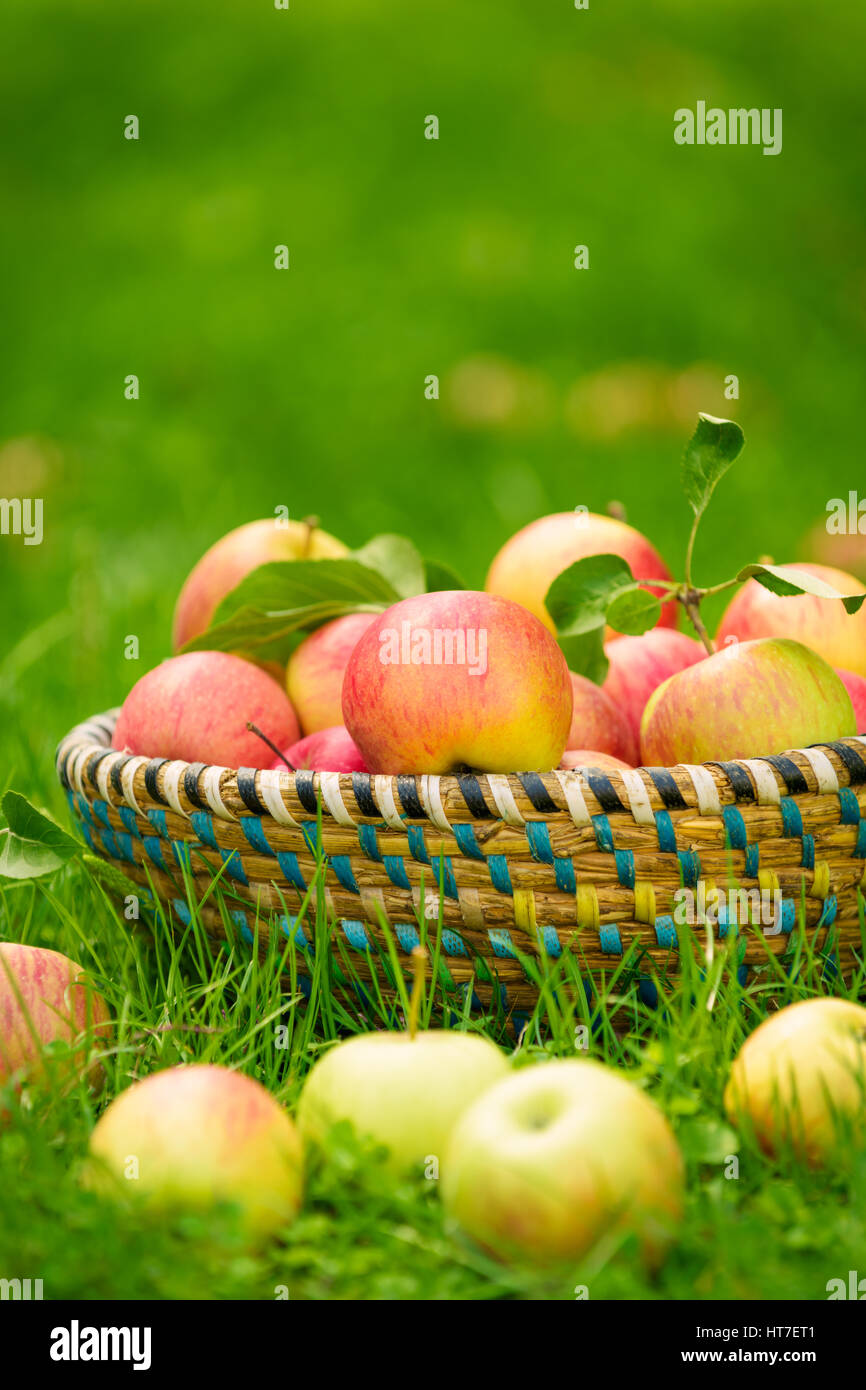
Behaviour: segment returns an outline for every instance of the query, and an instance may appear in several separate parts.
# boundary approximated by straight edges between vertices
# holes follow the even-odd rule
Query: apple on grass
[[[639,760],[638,741],[621,709],[605,690],[583,676],[570,672],[573,692],[573,713],[566,749],[592,749],[603,752],[633,767]]]
[[[140,678],[125,700],[111,741],[114,748],[134,754],[235,767],[270,768],[274,755],[266,743],[246,726],[253,722],[279,749],[295,742],[299,735],[297,719],[289,701],[279,684],[262,670],[239,657],[222,652],[211,651],[190,653],[170,658]]]
[[[298,716],[302,732],[308,735],[342,723],[342,688],[345,669],[357,643],[373,621],[370,613],[354,613],[334,620],[319,628],[303,640],[290,657],[286,671],[286,689]]]
[[[763,637],[781,637],[793,639],[810,647],[834,667],[838,667],[866,677],[866,603],[854,614],[849,614],[839,599],[817,597],[810,594],[791,596],[776,595],[754,579],[750,579],[734,596],[723,615],[716,638],[719,647],[732,638],[740,642]],[[792,566],[819,579],[841,594],[851,595],[863,592],[863,583],[844,571],[818,564],[794,562]]]
[[[664,627],[658,627],[638,636],[622,636],[604,646],[609,663],[608,673],[600,689],[613,700],[625,718],[635,739],[639,740],[641,721],[644,709],[653,691],[672,675],[703,660],[708,655],[702,644],[686,634]]]
[[[100,1087],[105,1078],[101,1065],[90,1060],[95,1046],[105,1041],[109,1025],[109,1012],[103,997],[88,985],[80,966],[58,951],[11,942],[0,943],[0,1083],[47,1082],[85,1075],[91,1083]]]
[[[221,1066],[200,1064],[179,1066],[153,1074],[122,1092],[107,1108],[91,1133],[86,1184],[108,1195],[127,1195],[159,1213],[185,1209],[207,1211],[221,1201],[238,1206],[243,1230],[253,1242],[274,1234],[290,1221],[300,1207],[303,1184],[303,1147],[293,1122],[268,1091],[255,1080]]]
[[[578,1261],[610,1232],[634,1232],[646,1265],[657,1266],[683,1212],[684,1167],[679,1147],[664,1115],[635,1084],[601,1064],[587,1059],[544,1062],[519,1071],[491,1088],[464,1113],[453,1134],[442,1170],[441,1194],[446,1209],[477,1242],[500,1258],[546,1264]]]
[[[746,758],[774,753],[853,735],[855,722],[852,702],[840,678],[820,656],[800,643],[785,639],[765,639],[733,644],[672,676],[652,694],[644,712],[641,728],[641,754],[643,765],[658,766]]]
[[[842,998],[814,998],[789,1005],[764,1020],[744,1043],[733,1064],[723,1099],[729,1120],[747,1124],[764,1152],[776,1157],[788,1150],[812,1164],[838,1163],[851,1148],[866,1141],[866,1007]]]
[[[288,763],[293,770],[330,771],[342,773],[365,772],[369,771],[357,747],[345,727],[341,724],[330,728],[322,729],[301,739],[286,749],[281,757],[275,758],[271,766],[272,770],[285,770]]]
[[[463,590],[437,592],[406,599],[375,618],[352,652],[346,671],[342,693],[343,721],[371,773],[446,773],[468,767],[487,772],[549,771],[558,765],[567,741],[572,715],[572,685],[563,652],[546,628],[521,605],[495,595]]]
[[[502,548],[493,560],[485,584],[486,591],[520,602],[553,632],[555,627],[543,600],[554,579],[578,559],[601,554],[616,554],[628,563],[636,579],[671,581],[671,576],[662,559],[642,534],[624,522],[607,516],[584,512],[563,512],[542,517],[517,532]],[[674,600],[662,605],[660,624],[674,629],[677,621],[677,606]]]

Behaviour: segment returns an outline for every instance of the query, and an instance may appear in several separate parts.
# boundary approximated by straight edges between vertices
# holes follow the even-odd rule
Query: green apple
[[[609,1231],[636,1232],[644,1262],[656,1267],[682,1214],[684,1167],[679,1147],[664,1115],[630,1080],[589,1059],[549,1061],[520,1071],[488,1090],[463,1116],[454,1133],[442,1170],[441,1195],[448,1211],[477,1242],[501,1258],[548,1264],[578,1261]]]

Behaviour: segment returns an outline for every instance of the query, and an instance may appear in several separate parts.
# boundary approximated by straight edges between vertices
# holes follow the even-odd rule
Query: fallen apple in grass
[[[585,677],[570,672],[573,692],[573,710],[567,745],[567,751],[573,748],[596,749],[633,766],[637,763],[639,755],[638,742],[623,712],[611,697],[601,688]]]
[[[103,997],[88,985],[80,966],[63,954],[50,949],[9,942],[0,943],[0,1083],[65,1081],[85,1074],[92,1084],[101,1085],[104,1077],[100,1063],[90,1061],[93,1050],[105,1041],[109,1026],[109,1012]]]
[[[488,772],[547,771],[557,766],[566,745],[572,714],[572,687],[563,653],[547,629],[521,605],[495,595],[464,590],[435,592],[403,600],[375,618],[354,649],[346,670],[342,696],[344,722],[372,773],[445,773],[468,767]]]
[[[677,1142],[662,1112],[631,1082],[601,1064],[588,1060],[559,1060],[525,1068],[491,1088],[465,1112],[455,1130],[442,1169],[441,1195],[447,1210],[478,1243],[501,1258],[549,1264],[579,1261],[606,1233],[626,1231],[636,1233],[644,1263],[654,1268],[660,1261],[683,1210],[684,1166]]]
[[[112,747],[135,754],[234,767],[270,767],[274,754],[246,725],[251,721],[280,749],[298,740],[299,730],[294,710],[279,684],[262,670],[237,656],[208,650],[172,657],[142,676],[125,699],[112,739]]]
[[[330,771],[342,773],[367,772],[367,767],[356,745],[343,725],[338,725],[331,728],[326,728],[301,739],[286,749],[282,757],[275,759],[271,766],[273,770],[285,770],[287,763],[295,770]]]
[[[704,659],[707,653],[701,643],[683,633],[664,627],[658,627],[638,636],[623,636],[604,645],[609,664],[608,673],[601,688],[613,701],[625,717],[636,741],[639,740],[641,719],[646,705],[653,691],[672,675]]]
[[[311,734],[342,723],[342,687],[346,667],[356,645],[373,620],[369,613],[353,613],[327,623],[310,634],[295,650],[289,660],[286,672],[286,687],[304,734]]]
[[[764,1152],[777,1156],[789,1149],[812,1164],[834,1163],[851,1144],[866,1140],[866,1007],[837,997],[799,1001],[766,1018],[744,1043],[732,1067],[724,1098],[727,1114],[733,1123],[747,1123]]]
[[[301,1203],[303,1180],[302,1146],[294,1123],[276,1101],[257,1081],[218,1065],[186,1065],[158,1072],[131,1086],[112,1101],[95,1126],[89,1142],[90,1161],[85,1174],[87,1185],[110,1195],[128,1195],[160,1213],[185,1209],[207,1211],[217,1203],[229,1202],[238,1206],[244,1231],[254,1241],[275,1233],[293,1218]]]
[[[856,733],[852,702],[841,680],[822,657],[800,643],[785,639],[766,639],[734,644],[673,676],[652,694],[644,712],[641,728],[641,756],[644,766],[659,766],[754,757],[841,738]]]
[[[810,647],[834,667],[839,667],[866,677],[866,603],[855,614],[849,614],[840,600],[804,594],[794,596],[775,594],[752,578],[736,593],[722,617],[716,640],[720,647],[733,638],[740,642],[763,637],[783,637],[793,639]],[[838,593],[848,596],[864,592],[863,583],[844,571],[812,563],[796,563],[790,568],[803,571],[822,581]]]

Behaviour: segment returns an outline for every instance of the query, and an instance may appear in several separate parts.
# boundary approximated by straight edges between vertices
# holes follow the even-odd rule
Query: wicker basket
[[[846,975],[863,955],[859,890],[866,888],[866,736],[748,761],[615,772],[375,776],[254,771],[124,755],[110,749],[116,710],[76,727],[58,747],[58,773],[82,832],[96,854],[115,860],[136,883],[152,881],[160,896],[188,915],[181,866],[185,864],[202,891],[222,865],[241,908],[231,914],[248,940],[257,919],[263,923],[301,903],[316,872],[317,818],[320,813],[325,906],[356,954],[362,979],[367,946],[382,939],[382,914],[405,953],[417,943],[422,894],[443,908],[442,952],[447,974],[457,989],[471,980],[482,998],[494,989],[510,1011],[531,1009],[537,993],[518,955],[556,955],[577,948],[591,972],[610,971],[634,943],[661,971],[676,957],[675,893],[683,886],[708,894],[737,885],[783,895],[780,928],[739,927],[740,970],[789,948],[792,929],[803,920]],[[206,908],[202,918],[209,932],[222,933],[219,915]],[[730,930],[723,911],[715,930],[722,937]]]

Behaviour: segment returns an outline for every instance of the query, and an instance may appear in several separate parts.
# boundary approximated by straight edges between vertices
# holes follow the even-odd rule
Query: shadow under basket
[[[188,917],[184,869],[200,898],[219,869],[234,901],[231,917],[247,942],[276,920],[286,932],[318,875],[329,921],[335,922],[359,978],[368,978],[368,948],[384,945],[383,916],[408,964],[425,904],[433,936],[442,902],[441,977],[458,993],[471,985],[479,1003],[514,1014],[533,1009],[538,991],[518,955],[555,960],[567,951],[577,953],[587,986],[603,971],[608,979],[627,953],[634,958],[646,1003],[653,1003],[650,975],[676,970],[678,890],[690,890],[696,914],[704,902],[711,906],[716,940],[737,933],[737,966],[744,982],[752,966],[789,950],[801,924],[833,968],[848,978],[863,957],[860,890],[866,890],[866,736],[745,761],[609,772],[376,776],[225,768],[121,754],[111,749],[116,710],[75,727],[57,749],[58,774],[87,844],[140,885],[150,882],[181,918]],[[222,917],[208,905],[201,915],[207,932],[224,937]],[[690,928],[703,939],[706,925]]]

